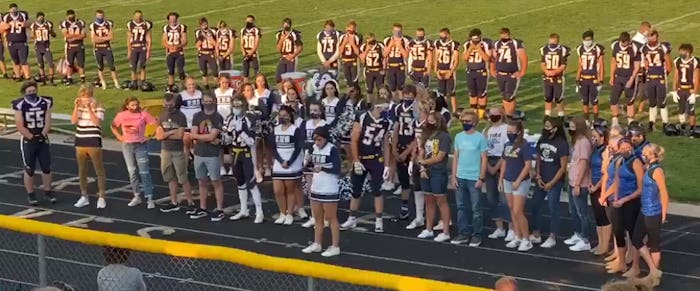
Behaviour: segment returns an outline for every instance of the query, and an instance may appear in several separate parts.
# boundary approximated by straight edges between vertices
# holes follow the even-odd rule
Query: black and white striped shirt
[[[101,125],[93,123],[90,117],[89,109],[86,107],[78,107],[78,115],[77,128],[75,136],[75,147],[102,147],[102,136]],[[104,120],[105,109],[101,104],[97,104],[95,109],[95,114],[101,121]]]

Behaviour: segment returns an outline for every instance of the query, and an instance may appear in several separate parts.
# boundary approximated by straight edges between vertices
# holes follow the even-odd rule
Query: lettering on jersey
[[[570,54],[570,51],[568,47],[561,45],[552,46],[547,44],[540,49],[540,53],[542,58],[541,62],[545,65],[545,70],[556,70],[561,66],[567,64],[567,61]]]
[[[467,70],[487,70],[486,63],[490,60],[484,60],[482,56],[478,50],[472,50],[468,57],[467,62]],[[463,47],[465,52],[468,51],[471,45],[479,45],[484,52],[489,52],[491,49],[491,41],[488,39],[482,39],[480,42],[475,44],[470,41],[466,42]]]
[[[693,57],[687,60],[685,60],[679,57],[674,61],[676,68],[678,76],[679,85],[684,86],[693,86],[694,88],[695,82],[694,78],[695,70],[699,68],[700,64],[697,58]]]
[[[45,21],[42,25],[36,22],[33,23],[30,28],[32,30],[34,39],[36,45],[48,45],[50,42],[51,31],[53,31],[53,23],[49,21]]]
[[[372,46],[365,44],[364,43],[360,49],[362,51],[368,50],[364,58],[365,64],[366,67],[372,69],[379,69],[383,68],[383,46],[379,43]]]
[[[257,39],[262,36],[260,29],[256,27],[251,27],[253,28],[243,28],[241,31],[241,36],[243,49],[248,53],[253,53],[253,49],[255,48],[255,44]]]
[[[296,30],[292,30],[286,33],[282,31],[279,31],[276,36],[276,40],[279,42],[282,37],[281,52],[282,55],[286,55],[291,54],[295,52],[297,46],[301,46],[302,44],[301,36],[301,32]]]
[[[590,75],[597,76],[599,71],[598,67],[603,64],[599,64],[599,58],[605,54],[604,49],[601,45],[596,44],[587,49],[585,46],[581,45],[576,49],[579,55],[580,70],[582,75]]]
[[[163,31],[166,40],[166,44],[170,46],[180,46],[182,43],[182,38],[184,34],[185,34],[187,30],[187,26],[183,24],[178,24],[174,26],[168,24],[164,26]],[[182,51],[182,48],[178,48],[177,51]]]
[[[275,138],[277,144],[287,144],[291,143],[291,137],[293,136],[285,135],[276,135]]]
[[[362,41],[362,37],[357,33],[351,35],[346,33],[340,36],[339,41],[341,44],[345,39],[346,38],[350,38],[347,42],[347,43],[342,49],[342,57],[345,59],[354,60],[359,56],[353,51],[351,43],[354,43],[358,48],[358,50],[361,45]]]
[[[387,62],[390,64],[404,64],[404,58],[399,47],[393,46],[389,52],[387,58]],[[402,48],[407,49],[409,46],[410,39],[406,37],[402,37],[400,40],[401,46]],[[388,46],[395,39],[392,37],[387,37],[384,41],[384,47]]]
[[[101,37],[108,37],[112,29],[113,25],[112,21],[106,20],[101,24],[98,24],[94,21],[90,26],[90,30],[93,31],[96,36]],[[107,41],[105,42],[99,43],[95,43],[95,47],[109,47],[110,43],[111,42]]]
[[[623,76],[628,76],[632,74],[634,67],[634,63],[639,61],[639,49],[635,43],[631,43],[627,46],[623,46],[619,41],[616,41],[612,44],[613,56],[616,67],[616,74]]]
[[[497,71],[511,73],[515,72],[519,70],[518,58],[517,53],[518,50],[524,48],[522,41],[516,39],[512,39],[507,41],[498,41],[494,44],[494,48],[496,67]]]
[[[334,32],[329,34],[323,31],[318,34],[317,39],[321,47],[321,52],[325,59],[328,60],[334,56],[336,52],[337,52],[340,38],[339,32]]]
[[[52,108],[53,99],[50,97],[39,97],[39,100],[34,103],[32,103],[22,98],[17,99],[12,102],[13,109],[21,112],[24,120],[23,125],[33,134],[40,134],[45,126],[46,113]]]
[[[440,39],[435,42],[435,51],[438,70],[450,70],[450,68],[454,58],[457,56],[457,52],[459,44],[451,40],[444,44]]]
[[[64,20],[61,24],[61,29],[70,35],[78,35],[83,33],[86,27],[85,21],[79,19],[72,22],[68,20]],[[68,41],[69,45],[75,46],[83,44],[83,39]]]
[[[312,163],[316,165],[321,165],[329,163],[327,160],[328,160],[329,156],[327,155],[322,154],[318,154],[314,153],[311,158]]]
[[[665,65],[665,58],[671,51],[670,45],[666,43],[661,43],[651,47],[648,43],[642,48],[643,60],[647,69],[647,76],[666,76],[667,73]]]
[[[11,13],[5,14],[2,18],[0,22],[3,22],[10,25],[6,35],[8,43],[27,43],[27,38],[26,29],[29,25],[28,26],[29,18],[28,13],[24,11],[19,11],[14,17]]]
[[[146,44],[146,37],[150,32],[152,28],[152,23],[149,21],[145,21],[138,23],[132,20],[127,23],[127,28],[129,32],[131,37],[129,41],[132,45],[137,44],[142,44],[142,45]]]
[[[223,28],[216,31],[216,39],[219,40],[218,44],[218,48],[220,52],[222,55],[226,53],[229,49],[233,47],[233,40],[237,37],[235,31],[232,30],[227,28]]]
[[[198,49],[201,52],[210,52],[215,50],[216,46],[216,31],[209,29],[197,29],[195,32],[195,37],[200,46]]]
[[[431,42],[426,40],[422,41],[412,40],[409,44],[409,55],[411,59],[411,68],[418,68],[425,69],[427,64],[426,60],[428,59],[428,54],[433,48]]]

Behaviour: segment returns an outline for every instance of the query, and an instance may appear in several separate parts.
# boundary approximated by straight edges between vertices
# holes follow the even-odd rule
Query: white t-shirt
[[[224,91],[218,88],[214,91],[217,102],[217,110],[220,115],[225,118],[231,114],[231,107],[232,109],[231,103],[233,95],[233,90],[231,87]]]
[[[632,39],[632,41],[637,42],[641,44],[646,44],[647,42],[647,38],[645,35],[638,31],[634,36]]]
[[[487,141],[487,155],[490,157],[500,157],[502,156],[505,145],[508,141],[507,135],[507,131],[508,125],[504,123],[497,126],[491,126],[484,135]]]

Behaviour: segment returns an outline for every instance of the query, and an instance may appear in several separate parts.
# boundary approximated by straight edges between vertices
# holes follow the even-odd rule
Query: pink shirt
[[[121,128],[124,140],[127,143],[142,143],[146,141],[145,134],[145,127],[149,124],[155,124],[157,121],[148,112],[144,111],[137,113],[132,113],[128,111],[122,111],[117,114],[113,121],[114,125]]]
[[[574,186],[579,179],[581,181],[579,186],[586,187],[591,184],[590,166],[590,158],[593,151],[593,147],[591,142],[587,138],[583,137],[576,140],[571,155],[571,166],[569,170],[569,182],[571,186]],[[585,165],[582,167],[576,165],[582,160],[586,160]],[[581,180],[581,175],[584,177]]]

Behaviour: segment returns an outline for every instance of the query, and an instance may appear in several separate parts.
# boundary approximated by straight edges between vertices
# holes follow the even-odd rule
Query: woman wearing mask
[[[529,227],[527,218],[525,215],[525,208],[527,199],[527,195],[531,186],[530,175],[531,162],[532,158],[531,148],[524,138],[524,130],[522,122],[516,121],[511,121],[507,128],[507,137],[508,141],[504,147],[499,175],[499,190],[505,193],[508,204],[511,214],[515,238],[506,244],[506,248],[518,248],[518,251],[528,251],[533,247],[532,243],[529,239]]]
[[[146,126],[158,123],[149,113],[141,109],[139,100],[135,97],[130,97],[125,99],[122,109],[116,116],[111,125],[111,130],[116,139],[122,143],[123,154],[129,175],[131,187],[134,195],[133,199],[129,202],[128,206],[132,207],[141,204],[139,177],[140,177],[144,193],[147,200],[147,208],[151,209],[155,208],[155,203],[153,200],[153,184],[149,166],[149,157],[146,144],[145,131]]]
[[[553,248],[556,244],[556,234],[558,233],[560,222],[560,198],[565,176],[569,155],[569,147],[562,124],[562,122],[559,118],[547,117],[545,119],[542,135],[537,144],[536,176],[535,180],[536,184],[533,195],[532,216],[532,225],[533,233],[529,239],[534,243],[542,243],[540,228],[542,217],[540,210],[546,197],[547,199],[550,216],[550,233],[545,242],[541,244],[541,248]]]
[[[302,160],[300,156],[304,142],[301,129],[292,123],[294,115],[293,110],[287,106],[283,106],[280,110],[277,117],[278,121],[278,125],[274,128],[274,134],[268,135],[268,142],[273,150],[274,162],[272,174],[273,186],[280,212],[280,216],[275,222],[275,224],[291,225],[293,222],[293,212],[296,206],[295,202],[297,194],[300,188],[300,181],[302,173]],[[299,205],[303,205],[303,200],[298,201]]]
[[[225,118],[231,115],[231,102],[234,92],[233,88],[230,87],[230,79],[228,74],[224,74],[219,77],[219,86],[214,90],[214,94],[216,99],[217,105],[217,111],[222,118]],[[230,159],[230,151],[229,153],[225,146],[222,152],[222,163],[220,171],[220,175],[232,175],[230,164],[225,162]]]
[[[622,275],[630,278],[639,275],[639,264],[638,260],[633,260],[633,264],[629,271],[625,272],[627,268],[626,261],[627,244],[626,239],[626,233],[633,237],[635,224],[640,211],[641,203],[639,198],[643,189],[644,171],[642,162],[633,154],[634,149],[632,143],[629,139],[624,138],[619,140],[618,145],[618,155],[611,160],[608,166],[606,176],[607,179],[605,192],[601,195],[600,200],[601,204],[612,207],[609,215],[617,247],[616,250],[616,259],[607,264],[608,273],[626,272]],[[637,254],[631,253],[633,259]]]
[[[592,139],[594,147],[590,160],[591,178],[591,185],[588,187],[590,195],[590,202],[594,215],[598,240],[598,246],[595,247],[594,255],[603,255],[608,253],[612,234],[612,230],[604,206],[600,204],[599,200],[601,192],[603,171],[604,152],[606,151],[609,137],[609,133],[606,127],[599,126],[595,126],[592,135]]]
[[[614,159],[618,158],[618,143],[624,136],[624,130],[618,125],[613,125],[610,130],[607,146],[602,155],[603,157],[601,170],[602,174],[601,179],[601,186],[600,190],[601,194],[606,193],[608,186],[607,182],[609,178],[608,174],[615,175],[615,171],[608,173],[611,162],[614,163]],[[605,262],[614,261],[617,257],[617,244],[613,243],[614,250],[610,255],[605,258]],[[603,204],[608,220],[610,220],[611,214],[613,207]],[[612,236],[612,225],[610,225],[611,229],[611,237],[614,242],[614,236]],[[598,197],[599,201],[598,204],[602,203],[600,197]],[[631,263],[631,259],[627,261]],[[631,255],[626,257],[631,258]]]
[[[338,92],[338,84],[336,80],[331,80],[325,83],[324,89],[321,94],[321,98],[320,99],[325,109],[326,123],[329,124],[330,128],[334,128],[339,118],[343,111],[344,107],[342,101],[339,97]]]
[[[564,241],[565,244],[570,245],[569,250],[577,252],[591,250],[590,241],[590,232],[592,229],[590,218],[590,211],[588,203],[589,197],[588,187],[591,183],[590,163],[589,161],[593,151],[593,145],[591,144],[590,131],[585,119],[581,117],[575,117],[569,126],[569,130],[573,147],[571,154],[571,165],[568,173],[569,189],[569,198],[570,212],[573,219],[575,232],[570,238]]]
[[[313,177],[314,173],[313,168],[309,163],[312,156],[315,142],[314,139],[314,134],[315,130],[326,125],[323,105],[319,102],[309,104],[309,110],[310,114],[308,119],[304,121],[300,127],[304,136],[304,146],[305,158],[307,166],[304,169],[304,177],[307,187],[313,186]],[[305,195],[304,191],[297,191],[302,194],[297,196],[299,209],[304,209],[303,207]],[[302,224],[302,227],[307,228],[314,226],[315,222],[312,212],[312,217],[306,222]]]
[[[339,244],[340,236],[339,222],[337,216],[337,205],[340,198],[338,193],[339,189],[340,166],[341,160],[339,151],[329,140],[330,133],[326,126],[322,126],[315,129],[313,135],[314,143],[309,165],[314,171],[311,187],[311,193],[310,197],[315,226],[314,235],[314,243],[301,251],[305,253],[310,253],[321,252],[324,227],[325,220],[329,222],[331,232],[332,244],[321,255],[325,257],[339,256],[340,252]]]
[[[80,182],[81,198],[73,205],[78,208],[89,205],[87,178],[88,174],[88,161],[91,161],[97,177],[98,185],[98,195],[97,208],[101,209],[106,207],[105,193],[106,187],[106,177],[102,155],[102,133],[101,129],[105,110],[102,104],[95,99],[93,95],[93,86],[82,85],[78,92],[78,97],[75,101],[75,105],[71,118],[71,122],[77,126],[75,137],[76,158],[78,165],[79,178]]]
[[[484,135],[487,140],[488,151],[487,149],[488,160],[485,183],[486,194],[491,212],[491,216],[497,227],[495,231],[487,237],[491,239],[496,239],[505,237],[505,241],[508,242],[515,240],[515,234],[511,219],[510,213],[507,202],[504,195],[498,189],[503,152],[505,145],[508,141],[507,132],[509,127],[502,118],[505,114],[502,107],[494,107],[489,110],[489,125],[484,131]],[[504,223],[509,223],[509,230],[506,232]]]
[[[428,116],[419,141],[419,152],[417,160],[419,166],[419,170],[421,189],[425,192],[426,212],[426,229],[421,232],[418,236],[420,238],[430,238],[434,236],[433,229],[435,216],[436,206],[439,210],[440,218],[444,225],[449,225],[450,217],[450,210],[446,195],[448,178],[447,174],[448,154],[451,148],[451,140],[443,119],[438,113],[432,112]],[[449,227],[444,227],[442,232],[433,239],[438,242],[444,242],[450,239]]]
[[[665,152],[664,148],[656,144],[651,144],[643,149],[642,157],[647,167],[644,177],[644,184],[641,196],[641,211],[637,219],[632,239],[632,243],[635,247],[650,269],[649,274],[642,280],[646,285],[654,287],[659,285],[662,274],[660,267],[661,256],[660,247],[660,227],[662,223],[666,221],[669,197],[666,185],[665,173],[660,164],[664,157]],[[647,238],[646,245],[644,242],[645,235]]]
[[[420,145],[424,127],[425,124],[430,112],[430,103],[426,100],[421,100],[413,108],[413,122],[412,127],[414,131],[414,143],[411,147],[413,151],[410,156],[412,160],[409,163],[408,167],[409,175],[412,177],[415,208],[416,214],[414,220],[405,228],[410,230],[425,226],[425,194],[421,186],[420,166],[418,162],[419,158],[420,150],[418,145]],[[434,227],[433,230],[442,230],[442,228],[438,229]]]
[[[268,85],[265,75],[261,74],[258,74],[255,79],[255,84],[254,97],[253,99],[255,104],[251,104],[254,106],[262,113],[260,119],[265,120],[269,120],[274,109],[275,103]],[[266,153],[257,155],[257,164],[264,165],[265,171],[264,176],[270,176],[270,170],[274,161],[270,158],[273,154],[273,150],[267,142],[267,137],[261,137],[261,140],[256,142],[256,153]]]
[[[202,92],[197,89],[197,84],[195,79],[191,77],[187,77],[185,80],[185,90],[179,93],[180,97],[179,103],[181,104],[181,112],[185,115],[187,122],[187,127],[184,138],[183,138],[185,154],[192,159],[193,157],[191,150],[193,147],[192,140],[189,133],[192,126],[192,121],[195,114],[202,110]]]

